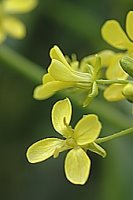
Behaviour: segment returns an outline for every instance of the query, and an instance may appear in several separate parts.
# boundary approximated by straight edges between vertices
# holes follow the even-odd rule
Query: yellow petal
[[[78,184],[83,185],[87,181],[89,174],[90,170],[91,162],[89,158],[85,152],[85,151],[80,148],[76,148],[78,149],[73,149],[69,151],[66,157],[65,162],[65,171],[67,179],[74,184]]]
[[[60,81],[73,82],[90,82],[90,75],[87,73],[78,72],[69,67],[68,67],[62,63],[60,61],[56,60],[53,59],[51,64],[48,69],[49,74],[56,80]]]
[[[112,59],[111,63],[106,72],[106,75],[107,79],[113,80],[122,79],[127,79],[128,75],[122,68],[120,65],[120,60],[123,56],[125,54],[119,54],[119,53],[115,55]]]
[[[109,66],[111,62],[113,57],[115,54],[113,51],[109,50],[104,50],[98,53],[98,54],[101,58],[101,65],[103,66],[107,66],[108,67]]]
[[[54,81],[53,77],[48,73],[43,76],[43,79],[42,83],[45,84],[49,82]]]
[[[16,18],[12,17],[6,17],[5,19],[4,17],[3,23],[3,27],[5,31],[8,34],[13,37],[19,39],[21,39],[25,37],[26,33],[25,25],[20,21]]]
[[[104,40],[114,47],[120,49],[128,49],[131,45],[132,47],[132,44],[128,38],[118,22],[114,20],[110,20],[106,22],[105,23],[102,28],[101,30],[103,38],[104,38]]]
[[[84,145],[95,141],[95,140],[99,135],[101,128],[101,123],[99,121],[97,116],[93,114],[89,114],[89,115],[82,116],[84,117],[79,121],[75,127],[74,136],[79,146],[80,145]]]
[[[109,65],[112,59],[112,58],[115,54],[113,51],[109,50],[104,50],[97,53],[97,55],[101,58],[101,65],[102,67],[107,66]],[[95,57],[96,54],[92,54],[94,55],[91,55],[87,57],[83,58],[82,62],[83,61],[87,63],[93,65],[91,66],[95,66],[96,59],[96,55]]]
[[[65,65],[69,67],[70,67],[66,59],[62,53],[58,46],[55,45],[50,51],[50,55],[51,59],[54,59],[59,61]]]
[[[32,10],[37,6],[38,2],[38,0],[4,0],[3,3],[4,8],[6,12],[11,13],[16,13],[14,14],[19,13],[24,13],[28,12]]]
[[[0,30],[0,45],[3,41],[4,43],[5,38],[6,40],[6,35],[4,31]]]
[[[59,101],[54,104],[52,111],[52,122],[54,127],[56,131],[63,135],[65,132],[67,128],[67,125],[69,125],[71,118],[72,112],[72,108],[71,103],[67,97],[66,99],[62,100]]]
[[[122,91],[125,86],[123,83],[123,85],[121,84],[113,84],[109,86],[105,89],[104,94],[105,99],[109,101],[119,101],[124,99],[126,98],[122,95]]]
[[[47,159],[53,155],[56,150],[57,149],[62,147],[64,140],[59,139],[55,138],[46,138],[48,139],[44,139],[37,142],[31,145],[28,149],[26,154],[27,158],[30,163],[35,163],[43,161]]]
[[[79,61],[72,61],[70,64],[72,68],[73,69],[77,71],[79,70]]]
[[[133,42],[133,11],[129,11],[127,15],[126,22],[126,30],[128,35]],[[133,46],[132,49],[133,51]]]
[[[70,83],[58,81],[52,81],[50,82],[49,82],[43,85],[38,86],[34,89],[34,93],[33,96],[35,99],[42,100],[47,99],[49,98],[57,92],[64,89],[72,87],[72,84]]]

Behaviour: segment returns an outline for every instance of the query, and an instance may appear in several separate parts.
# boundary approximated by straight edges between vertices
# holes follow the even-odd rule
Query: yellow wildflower
[[[131,56],[133,56],[133,16],[133,11],[129,11],[126,18],[126,33],[124,32],[119,23],[115,20],[108,20],[103,26],[101,31],[103,36],[104,40],[114,47],[118,49],[125,50],[125,52],[116,54],[112,60],[107,71],[106,75],[108,79],[113,80],[123,79],[124,80],[128,78],[128,76],[121,67],[119,63],[120,59],[125,55],[127,54]],[[122,94],[122,91],[125,86],[126,85],[118,84],[113,84],[108,87],[107,88],[104,93],[105,98],[110,101],[117,101],[121,100],[125,98]]]
[[[95,83],[96,78],[98,70],[99,65],[95,71],[92,66],[88,66],[88,72],[83,72],[78,69],[78,62],[75,61],[72,66],[69,64],[64,56],[60,50],[57,46],[54,46],[50,51],[50,56],[52,60],[52,61],[48,69],[48,73],[43,76],[42,85],[37,86],[34,91],[34,98],[40,100],[46,99],[52,96],[53,95],[58,91],[68,88],[78,88],[83,90],[87,92],[87,98],[98,95],[97,94],[97,86]],[[85,106],[86,106],[88,102],[89,101],[85,99],[84,107]]]
[[[103,26],[101,30],[102,34],[102,36],[106,42],[107,42],[112,46],[118,49],[125,50],[132,54],[133,52],[133,22],[132,24],[133,18],[133,11],[129,11],[126,18],[126,33],[124,32],[119,23],[115,20],[108,20]]]
[[[98,137],[101,129],[101,124],[98,119],[97,115],[91,114],[85,115],[76,125],[74,129],[69,125],[70,123],[72,113],[72,109],[70,101],[66,98],[65,100],[61,100],[56,103],[53,107],[52,112],[52,121],[54,129],[64,137],[64,139],[54,138],[47,138],[37,142],[31,145],[28,149],[27,153],[27,157],[29,162],[34,163],[40,162],[45,160],[52,156],[55,158],[58,157],[59,153],[65,150],[71,150],[67,154],[65,161],[65,172],[67,179],[71,182],[75,184],[84,184],[87,180],[89,175],[91,162],[86,152],[88,149],[104,157],[107,155],[104,149],[95,143],[96,138]]]
[[[0,3],[0,43],[1,43],[5,40],[8,35],[12,37],[17,39],[21,39],[25,37],[26,31],[25,25],[19,20],[15,17],[12,15],[24,13],[31,11],[37,4],[38,0],[2,0]]]

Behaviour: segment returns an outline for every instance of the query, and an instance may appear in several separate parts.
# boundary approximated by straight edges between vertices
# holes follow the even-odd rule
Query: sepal
[[[90,143],[87,148],[87,150],[89,150],[95,153],[96,153],[104,158],[105,158],[107,154],[105,150],[100,146],[94,142],[92,143]]]

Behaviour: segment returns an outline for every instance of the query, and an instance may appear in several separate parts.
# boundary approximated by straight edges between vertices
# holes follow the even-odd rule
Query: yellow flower
[[[68,63],[66,59],[60,50],[57,46],[54,46],[50,51],[50,56],[52,60],[52,61],[48,69],[48,73],[43,76],[42,85],[37,86],[34,91],[34,98],[40,100],[46,99],[50,97],[56,93],[58,91],[69,88],[76,88],[81,89],[87,92],[87,97],[93,96],[93,95],[97,94],[97,87],[95,83],[96,75],[95,71],[93,69],[88,72],[83,72],[78,69],[78,63],[75,61],[72,66]],[[88,105],[86,99],[84,105]],[[91,66],[88,66],[88,70],[89,68]]]
[[[133,11],[129,11],[126,18],[126,33],[124,32],[119,23],[115,20],[108,20],[103,26],[101,31],[103,36],[104,40],[117,49],[125,50],[127,51],[123,53],[119,53],[115,55],[110,64],[106,74],[107,78],[111,80],[123,79],[124,80],[128,78],[128,76],[121,67],[119,63],[120,59],[125,55],[127,54],[131,56],[133,56],[133,15]],[[105,98],[110,101],[117,101],[121,100],[125,98],[122,93],[122,91],[125,86],[126,85],[118,84],[112,84],[105,90],[104,95]]]
[[[126,80],[128,78],[128,74],[124,71],[120,65],[120,63],[119,62],[123,55],[122,53],[117,53],[112,59],[109,66],[106,71],[106,75],[107,79],[112,80]],[[119,101],[125,99],[124,94],[123,96],[122,91],[125,86],[125,84],[113,84],[109,86],[104,90],[104,97],[109,101]]]
[[[0,43],[1,43],[5,40],[8,35],[12,37],[17,39],[21,39],[25,37],[26,31],[25,25],[19,20],[15,17],[12,15],[24,13],[31,11],[37,4],[38,0],[2,0],[0,3]]]
[[[129,11],[126,18],[126,33],[124,32],[119,23],[115,20],[108,20],[103,26],[101,30],[102,34],[102,36],[104,39],[106,41],[112,46],[118,49],[125,50],[127,50],[130,54],[130,52],[133,53],[133,21],[133,11]]]
[[[28,148],[27,153],[27,157],[29,162],[34,163],[40,162],[45,160],[52,156],[55,158],[58,157],[59,153],[65,150],[71,150],[67,154],[65,161],[65,172],[67,179],[71,182],[75,184],[84,184],[87,180],[89,175],[91,162],[86,152],[88,149],[104,157],[107,155],[104,149],[95,143],[96,138],[98,137],[101,129],[101,124],[99,121],[97,116],[93,114],[85,115],[76,125],[74,129],[70,126],[70,122],[72,113],[72,109],[70,101],[66,98],[65,100],[61,100],[56,103],[53,107],[52,112],[52,121],[54,129],[64,137],[64,139],[54,138],[47,138],[37,142],[33,144]]]

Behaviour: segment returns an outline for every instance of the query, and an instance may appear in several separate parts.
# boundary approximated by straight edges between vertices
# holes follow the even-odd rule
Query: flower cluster
[[[13,15],[18,14],[22,14],[30,11],[36,7],[38,2],[37,0],[2,0],[0,3],[0,43],[4,42],[7,36],[10,36],[17,39],[21,39],[25,37],[26,33],[26,28],[24,24],[18,19]]]
[[[101,29],[102,35],[105,41],[107,42],[112,46],[116,48],[121,50],[125,50],[124,52],[116,53],[112,59],[112,60],[110,63],[106,72],[106,75],[107,79],[111,80],[115,80],[119,79],[126,80],[128,77],[129,76],[122,68],[119,61],[123,56],[127,55],[132,57],[133,55],[133,11],[129,11],[126,18],[126,34],[124,31],[121,27],[119,23],[115,20],[110,20],[106,22],[105,23]],[[112,84],[105,90],[104,95],[105,98],[110,101],[117,101],[121,100],[125,98],[122,91],[126,89],[124,89],[125,85],[123,84]]]
[[[62,53],[60,49],[56,46],[55,46],[51,49],[50,54],[50,56],[52,60],[52,61],[48,69],[48,73],[44,75],[42,81],[42,85],[36,87],[34,93],[34,98],[39,100],[43,100],[48,98],[55,94],[58,91],[65,89],[76,89],[81,90],[86,93],[86,96],[84,101],[83,104],[85,107],[89,102],[90,100],[98,94],[98,88],[96,82],[97,79],[99,75],[99,71],[101,66],[100,59],[100,57],[95,57],[95,61],[94,66],[88,65],[88,64],[84,62],[83,61],[79,67],[78,61],[76,61],[68,63],[67,60]]]
[[[64,56],[59,48],[55,45],[50,51],[50,56],[52,60],[50,65],[48,68],[48,73],[44,75],[42,81],[42,85],[36,87],[34,93],[34,98],[41,100],[49,98],[53,95],[58,91],[65,89],[71,89],[75,88],[77,92],[85,92],[85,97],[83,102],[83,106],[87,106],[91,101],[94,97],[98,95],[98,79],[102,77],[101,75],[103,67],[106,67],[105,75],[108,80],[112,80],[112,84],[105,88],[104,93],[104,97],[109,101],[118,101],[126,98],[125,97],[123,90],[125,91],[125,86],[127,85],[126,81],[121,84],[118,80],[123,80],[123,81],[128,79],[129,75],[125,69],[124,71],[120,64],[120,60],[127,55],[131,57],[133,56],[133,42],[130,40],[133,39],[133,27],[132,23],[133,19],[133,11],[130,11],[127,16],[126,23],[126,30],[128,37],[124,32],[117,21],[113,20],[110,20],[105,23],[102,28],[102,35],[105,40],[110,44],[115,47],[126,51],[118,53],[109,50],[105,50],[100,52],[95,55],[88,56],[82,59],[80,63],[76,59],[72,61]]]
[[[124,51],[117,53],[110,50],[104,50],[94,55],[90,55],[85,57],[79,62],[74,54],[71,59],[67,56],[64,56],[59,47],[55,45],[50,51],[51,64],[48,68],[48,73],[44,74],[41,85],[37,86],[34,91],[34,98],[38,100],[43,100],[49,98],[59,91],[66,89],[71,93],[66,93],[69,95],[74,91],[78,93],[80,96],[84,95],[83,106],[88,106],[93,99],[98,95],[100,89],[104,90],[104,97],[109,101],[118,101],[126,98],[129,102],[133,103],[133,57],[133,11],[131,11],[127,14],[126,23],[126,34],[116,20],[110,20],[105,23],[102,28],[102,35],[105,41],[106,41],[111,45],[116,48]],[[28,162],[35,163],[43,161],[53,156],[55,159],[62,152],[66,150],[68,151],[65,160],[65,173],[68,180],[75,184],[85,184],[88,178],[90,170],[91,162],[87,152],[89,150],[98,154],[105,158],[106,152],[102,147],[98,145],[99,141],[106,141],[108,137],[102,138],[98,138],[102,126],[96,114],[89,114],[85,115],[79,121],[73,129],[70,124],[72,112],[72,108],[70,99],[66,98],[55,103],[52,110],[52,121],[54,129],[63,137],[61,138],[46,138],[31,145],[27,151]],[[114,136],[108,138],[115,138],[115,134]],[[123,135],[123,132],[118,134]]]

